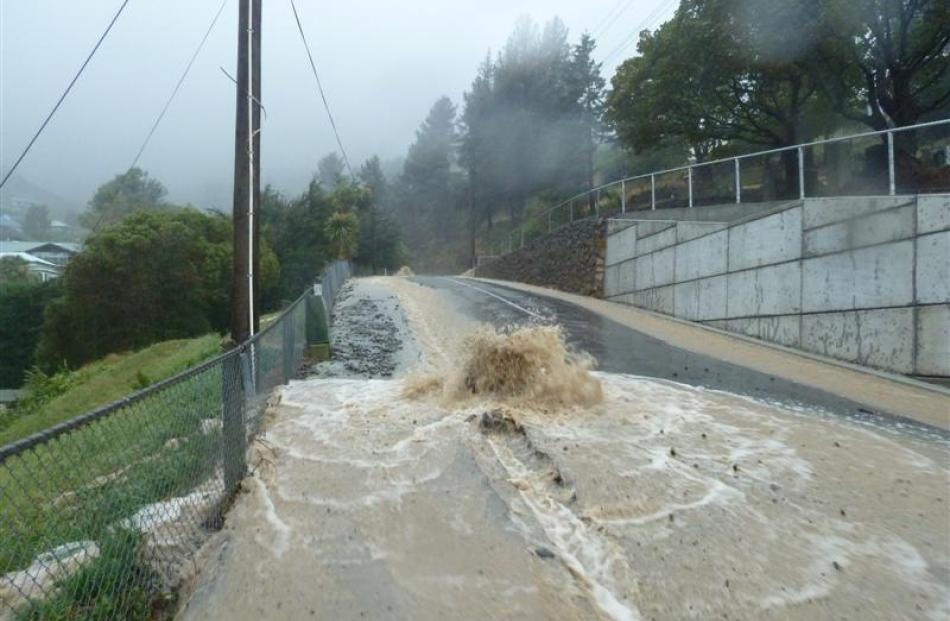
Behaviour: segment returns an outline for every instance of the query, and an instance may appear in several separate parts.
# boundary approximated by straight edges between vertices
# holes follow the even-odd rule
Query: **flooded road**
[[[626,374],[637,353],[616,326],[544,298],[510,295],[482,283],[444,279],[389,279],[360,279],[337,309],[338,340],[343,359],[313,370],[318,375],[284,387],[254,450],[255,471],[228,517],[225,529],[205,552],[201,573],[181,618],[192,619],[842,619],[946,619],[950,613],[950,454],[945,434],[925,426],[886,425],[777,404],[686,383]],[[479,324],[562,326],[575,354],[557,351],[550,332],[522,332],[519,343],[471,335]],[[346,364],[346,355],[366,357],[381,359],[378,368]],[[590,371],[580,349],[595,357],[598,371]],[[402,347],[393,348],[390,335],[399,334]],[[533,377],[530,387],[513,380]]]

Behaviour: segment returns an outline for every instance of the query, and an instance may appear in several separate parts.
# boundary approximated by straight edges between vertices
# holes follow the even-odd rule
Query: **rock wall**
[[[478,267],[475,275],[479,277],[515,281],[558,289],[562,291],[603,298],[604,264],[606,241],[606,221],[602,219],[586,219],[560,228],[547,235],[529,242],[522,248],[509,253]]]

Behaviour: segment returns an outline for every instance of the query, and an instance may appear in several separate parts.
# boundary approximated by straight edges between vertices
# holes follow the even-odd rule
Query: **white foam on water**
[[[597,606],[611,618],[617,621],[635,621],[641,618],[634,604],[621,602],[619,597],[606,585],[615,582],[612,573],[616,564],[629,572],[622,554],[613,549],[609,542],[592,531],[572,511],[543,492],[534,483],[530,472],[507,448],[489,438],[488,443],[498,461],[515,482],[520,496],[558,552],[561,559],[573,574],[581,579],[592,595]]]
[[[706,493],[698,500],[687,503],[670,503],[663,506],[660,510],[645,515],[627,518],[599,519],[601,523],[616,525],[642,525],[659,520],[668,518],[671,513],[677,513],[694,510],[710,505],[723,505],[735,502],[744,502],[746,497],[744,493],[718,480],[713,479]]]
[[[256,541],[264,547],[270,549],[278,559],[282,558],[289,549],[291,530],[288,524],[281,519],[264,483],[256,478],[252,478],[255,489],[255,493],[262,511],[261,512],[263,518],[270,525],[275,537],[272,543],[259,534],[255,536]]]

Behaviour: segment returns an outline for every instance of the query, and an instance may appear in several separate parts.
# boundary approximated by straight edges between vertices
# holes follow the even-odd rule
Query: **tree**
[[[326,224],[327,235],[332,243],[338,259],[345,260],[352,258],[357,253],[359,236],[359,220],[356,214],[351,212],[337,211],[329,218]]]
[[[169,208],[162,211],[137,211],[112,226],[101,229],[86,240],[83,250],[69,262],[63,276],[64,296],[47,307],[39,354],[39,360],[48,366],[59,366],[64,360],[73,367],[113,352],[137,349],[158,341],[196,336],[212,331],[225,331],[229,325],[232,225],[230,219],[219,215],[209,215],[193,209]],[[272,261],[263,260],[261,286],[264,290],[276,284]],[[262,242],[262,258],[271,251]]]
[[[444,226],[444,218],[439,217],[451,204],[451,192],[450,181],[451,169],[455,159],[455,151],[457,139],[456,122],[456,108],[448,97],[443,96],[434,103],[427,116],[416,133],[416,139],[410,147],[404,164],[403,181],[412,202],[411,207],[415,214],[432,217],[439,221],[439,226]]]
[[[360,182],[371,191],[373,203],[379,205],[386,204],[388,201],[389,184],[383,172],[380,160],[378,156],[374,155],[362,165],[358,174]]]
[[[55,279],[45,283],[37,283],[26,280],[15,282],[0,280],[0,350],[3,354],[0,358],[0,388],[19,388],[23,383],[25,371],[34,364],[34,355],[42,328],[44,310],[50,302],[62,294],[61,279]],[[2,259],[0,265],[8,260]]]
[[[586,175],[584,180],[588,188],[594,187],[594,157],[598,142],[603,138],[602,123],[606,82],[600,73],[601,65],[594,60],[593,53],[597,44],[590,35],[585,33],[578,44],[573,49],[567,81],[569,102],[577,105],[580,118],[579,128],[582,134],[585,155]],[[595,200],[593,193],[589,198],[591,209]]]
[[[332,191],[344,180],[345,164],[341,157],[337,153],[332,152],[321,159],[318,164],[317,178],[326,190]]]
[[[30,277],[28,269],[28,263],[18,256],[7,256],[0,259],[0,285],[15,284],[25,284],[30,282]]]
[[[683,0],[674,18],[655,32],[641,32],[637,57],[625,61],[616,73],[606,112],[624,144],[637,152],[666,147],[683,140],[690,147],[693,156],[700,161],[727,145],[751,145],[772,149],[804,142],[834,127],[831,102],[822,89],[823,67],[817,46],[821,26],[817,0],[762,0],[754,3],[741,0]],[[783,174],[776,179],[777,191],[787,194],[797,187],[798,166],[795,152],[782,153]]]
[[[50,226],[51,222],[47,206],[43,205],[31,205],[27,210],[24,217],[23,230],[26,237],[32,240],[44,240],[48,238],[50,231]]]
[[[595,137],[591,136],[603,87],[598,67],[591,57],[595,41],[587,36],[576,46],[570,46],[567,30],[559,19],[550,20],[540,32],[529,18],[520,19],[501,53],[486,59],[467,93],[462,118],[464,130],[461,151],[461,161],[468,171],[470,207],[470,246],[479,221],[486,221],[490,233],[499,208],[506,209],[512,227],[520,221],[531,198],[541,195],[554,196],[572,193],[590,183]]]
[[[360,240],[357,261],[370,267],[372,273],[376,273],[379,268],[398,268],[400,259],[399,252],[401,238],[398,226],[386,209],[390,201],[390,191],[388,182],[382,170],[380,159],[375,155],[364,163],[359,172],[360,180],[370,193],[371,199],[365,214],[361,215]]]
[[[833,70],[822,74],[837,100],[839,109],[847,118],[859,121],[877,130],[914,124],[932,113],[950,111],[950,0],[830,0],[821,4],[825,59],[833,63]]]
[[[90,230],[95,231],[102,227],[114,224],[134,212],[142,210],[156,210],[168,208],[168,204],[163,201],[167,191],[158,180],[150,179],[148,173],[139,168],[132,168],[99,187],[89,204],[87,210],[79,215],[79,221],[82,226]]]

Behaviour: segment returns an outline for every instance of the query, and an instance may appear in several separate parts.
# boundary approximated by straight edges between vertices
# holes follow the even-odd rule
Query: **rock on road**
[[[342,357],[281,389],[253,455],[254,470],[220,532],[202,554],[200,572],[180,614],[181,619],[897,619],[946,619],[950,613],[950,446],[941,429],[840,417],[814,408],[787,406],[674,381],[625,374],[636,355],[632,331],[590,310],[548,297],[509,290],[483,282],[440,278],[371,278],[354,281],[336,310],[335,347]],[[594,355],[605,399],[595,406],[539,407],[487,398],[454,402],[404,397],[404,387],[421,373],[447,374],[467,355],[465,338],[481,321],[499,326],[564,323],[569,344]]]

